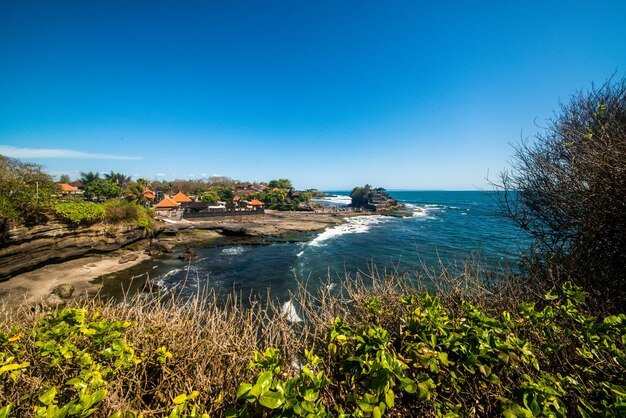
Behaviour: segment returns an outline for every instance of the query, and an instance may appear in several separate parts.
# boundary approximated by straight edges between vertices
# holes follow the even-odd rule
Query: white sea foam
[[[312,201],[321,202],[327,203],[333,205],[337,205],[342,206],[351,204],[351,200],[350,196],[342,195],[334,195],[330,197],[316,198],[312,199]]]
[[[245,248],[242,246],[237,246],[233,247],[230,247],[223,249],[221,253],[227,255],[234,256],[243,254],[245,252]]]
[[[404,204],[408,209],[412,211],[412,217],[416,218],[435,219],[433,215],[434,212],[438,212],[443,211],[444,206],[436,205],[432,205],[426,204],[428,205]]]
[[[363,216],[348,218],[346,223],[326,230],[309,243],[310,246],[319,246],[324,245],[323,242],[342,235],[354,233],[364,233],[368,231],[372,225],[383,223],[390,218],[379,215],[372,215],[370,216]]]
[[[298,315],[296,310],[292,302],[288,301],[283,304],[281,311],[281,313],[287,320],[288,321],[293,323],[302,322],[302,320]]]
[[[164,280],[169,278],[173,276],[186,269],[186,267],[182,268],[179,268],[168,271],[167,273],[162,276],[161,275],[161,280]]]

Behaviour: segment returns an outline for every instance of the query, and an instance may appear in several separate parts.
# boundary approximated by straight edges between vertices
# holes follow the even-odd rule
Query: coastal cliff
[[[134,249],[145,249],[152,255],[163,251],[170,252],[174,246],[191,244],[225,236],[235,236],[257,240],[269,237],[277,237],[318,231],[344,222],[343,218],[332,214],[320,214],[297,212],[280,212],[268,211],[262,216],[253,216],[243,219],[224,219],[205,221],[179,221],[175,223],[158,222],[153,231],[149,232],[142,228],[127,224],[114,225],[102,224],[80,228],[71,228],[63,224],[54,222],[34,227],[20,227],[10,230],[8,241],[4,242],[0,250],[0,282],[23,273],[35,270],[50,264],[55,264],[92,255],[112,253],[134,244]]]
[[[146,238],[148,234],[144,229],[133,225],[106,225],[102,224],[84,228],[71,228],[61,223],[51,222],[49,224],[32,227],[20,227],[10,230],[9,239],[0,249],[0,281],[8,279],[18,274],[38,268],[48,264],[62,262],[93,254],[101,254],[111,252]]]

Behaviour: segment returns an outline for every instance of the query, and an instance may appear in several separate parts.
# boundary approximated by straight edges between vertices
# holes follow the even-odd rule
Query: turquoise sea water
[[[207,286],[220,291],[241,291],[244,295],[253,292],[264,294],[270,289],[273,297],[284,299],[297,287],[297,280],[306,280],[313,286],[342,278],[346,272],[353,276],[357,270],[368,271],[374,264],[378,270],[389,269],[411,272],[420,268],[421,264],[434,264],[441,260],[449,263],[479,254],[483,263],[495,266],[501,263],[516,263],[518,252],[529,244],[526,238],[511,222],[498,215],[494,196],[477,191],[390,191],[391,196],[406,205],[409,210],[405,217],[392,217],[377,215],[349,218],[348,222],[320,233],[301,237],[303,242],[279,242],[268,245],[245,245],[226,239],[212,246],[197,249],[198,256],[190,264],[176,259],[176,255],[167,255],[125,273],[140,276],[148,276],[166,290],[183,288],[185,293],[195,293],[197,289]],[[327,204],[340,206],[349,203],[348,191],[327,191],[338,196],[324,200]],[[122,277],[117,276],[105,282],[105,291],[113,292]]]

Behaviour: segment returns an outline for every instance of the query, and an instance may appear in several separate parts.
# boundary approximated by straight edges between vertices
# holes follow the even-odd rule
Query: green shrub
[[[46,222],[49,201],[56,190],[56,185],[48,174],[44,172],[42,166],[30,163],[26,163],[0,155],[0,243],[12,223],[18,222],[28,225],[34,225]]]
[[[578,309],[586,296],[581,290],[567,282],[560,291],[546,295],[547,306],[539,310],[532,304],[521,304],[516,315],[504,311],[500,318],[494,318],[468,303],[463,303],[460,314],[456,315],[442,306],[439,299],[428,294],[407,296],[400,299],[406,308],[398,329],[387,329],[375,323],[384,314],[383,303],[374,296],[361,303],[366,321],[355,327],[338,318],[332,321],[323,340],[315,352],[305,351],[305,362],[292,378],[280,372],[283,362],[277,349],[268,349],[264,354],[256,353],[250,367],[258,372],[250,383],[241,384],[237,393],[238,405],[226,414],[231,417],[271,416],[380,417],[394,410],[402,416],[446,416],[563,417],[573,415],[622,417],[626,412],[626,316],[622,314],[599,319],[583,315]]]
[[[106,214],[105,220],[110,223],[133,222],[139,217],[139,206],[135,204],[127,202],[128,201],[117,199],[110,200],[104,203]]]
[[[515,148],[510,171],[505,171],[497,188],[503,191],[499,196],[502,212],[533,237],[533,243],[526,267],[530,270],[529,279],[558,285],[564,281],[570,280],[590,291],[592,304],[601,312],[618,310],[626,304],[626,216],[626,180],[626,77],[616,80],[610,79],[597,88],[593,84],[590,90],[576,93],[569,102],[563,103],[541,132],[531,141],[524,141]]]
[[[101,205],[90,202],[76,201],[69,201],[54,204],[53,207],[54,212],[58,219],[63,222],[73,226],[84,226],[93,224],[105,220],[105,208]]]
[[[93,303],[48,314],[27,313],[31,319],[25,323],[20,315],[6,316],[10,321],[0,327],[0,416],[140,416],[199,417],[207,416],[264,417],[500,416],[505,417],[620,417],[626,415],[626,314],[598,318],[588,316],[581,310],[586,294],[568,282],[535,303],[520,303],[515,311],[489,315],[485,310],[465,301],[452,308],[428,293],[407,292],[390,304],[383,293],[374,290],[366,297],[353,299],[341,306],[318,306],[317,313],[308,309],[310,323],[287,327],[284,318],[256,306],[245,311],[227,302],[221,308],[212,298],[169,303],[157,298],[150,306],[143,298],[139,305],[104,305]],[[299,344],[307,340],[308,349]]]
[[[113,224],[122,223],[130,223],[150,231],[154,226],[153,219],[155,215],[153,210],[121,199],[114,199],[106,202],[104,205],[106,212],[105,221]]]

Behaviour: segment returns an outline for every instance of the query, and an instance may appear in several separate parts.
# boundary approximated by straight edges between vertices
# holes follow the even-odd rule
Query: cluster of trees
[[[299,204],[309,202],[313,195],[310,191],[296,191],[293,187],[291,181],[287,179],[279,179],[275,180],[271,180],[268,184],[268,186],[264,191],[254,194],[253,197],[258,199],[265,203],[266,207],[270,209],[287,210],[291,210],[297,207]]]
[[[501,207],[505,215],[534,238],[534,243],[526,264],[530,276],[553,286],[569,279],[586,288],[599,305],[621,307],[626,303],[626,190],[626,79],[615,82],[609,81],[597,88],[593,85],[590,91],[577,93],[549,122],[547,128],[532,141],[525,141],[516,147],[512,169],[503,173],[497,187],[501,192]]]
[[[209,187],[207,191],[203,192],[199,195],[200,199],[204,202],[211,203],[216,203],[219,201],[228,202],[232,201],[235,195],[234,191],[227,187],[223,185],[216,185]]]
[[[122,197],[124,193],[128,190],[132,182],[131,177],[117,172],[112,171],[106,174],[101,178],[99,173],[90,172],[81,172],[79,180],[82,184],[85,197],[92,200],[104,200],[117,197]],[[67,176],[61,179],[61,182],[69,182],[64,180],[70,180]]]
[[[372,185],[367,184],[362,187],[355,187],[352,191],[350,195],[351,199],[351,206],[357,208],[369,208],[374,197],[375,196],[383,196],[386,200],[390,198],[388,194],[384,188],[372,188]]]
[[[199,196],[206,192],[213,190],[216,188],[227,188],[228,186],[240,183],[239,181],[231,179],[227,177],[217,176],[206,179],[177,179],[172,181],[162,180],[163,181],[154,180],[150,182],[150,186],[154,189],[162,190],[165,192],[182,192],[188,195]]]
[[[0,242],[3,238],[11,223],[18,222],[28,225],[44,222],[47,218],[45,212],[45,206],[56,190],[56,185],[50,176],[43,171],[43,167],[37,164],[21,162],[17,160],[0,155]]]
[[[91,224],[99,221],[116,222],[132,222],[147,228],[152,226],[151,213],[136,205],[144,201],[143,192],[148,182],[142,179],[133,182],[130,177],[112,171],[101,177],[99,173],[89,172],[81,173],[80,181],[83,185],[84,194],[67,197],[61,197],[58,183],[54,182],[51,176],[45,173],[41,165],[21,161],[0,155],[0,242],[8,239],[8,231],[12,225],[21,224],[29,226],[44,223],[53,218],[74,226]],[[83,196],[89,200],[108,200],[107,206],[103,206],[83,201]],[[60,180],[64,183],[70,183],[70,177],[64,174]]]

